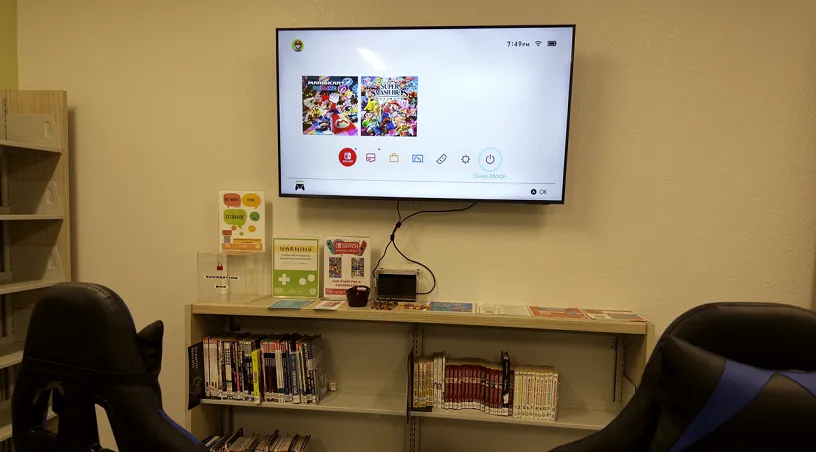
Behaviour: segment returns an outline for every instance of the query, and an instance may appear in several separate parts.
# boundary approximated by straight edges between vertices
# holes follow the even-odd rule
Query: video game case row
[[[520,419],[557,420],[558,411],[559,375],[552,366],[512,365],[508,352],[502,352],[501,362],[497,363],[474,359],[454,359],[446,357],[443,351],[430,356],[412,359],[412,410],[423,411],[434,408],[450,410],[473,409],[490,415],[507,416]]]
[[[322,336],[318,335],[284,334],[272,334],[268,335],[246,333],[242,334],[224,334],[203,338],[205,398],[236,400],[240,401],[317,404],[324,398],[328,388],[328,383],[324,361]]]
[[[290,434],[281,434],[277,429],[270,435],[260,435],[244,436],[243,428],[228,436],[223,436],[211,435],[204,439],[202,442],[209,451],[214,452],[308,452],[307,446],[310,440],[310,435]]]

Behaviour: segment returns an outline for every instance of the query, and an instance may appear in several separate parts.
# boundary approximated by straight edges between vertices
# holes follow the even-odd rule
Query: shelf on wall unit
[[[469,313],[444,313],[397,309],[389,311],[374,310],[369,308],[350,308],[346,304],[335,311],[314,310],[317,301],[299,310],[276,309],[271,310],[266,307],[279,299],[271,297],[262,297],[249,302],[222,301],[218,302],[203,301],[192,305],[192,314],[245,316],[255,316],[334,320],[344,320],[407,323],[476,326],[544,330],[570,331],[596,333],[630,334],[643,335],[647,334],[647,324],[642,322],[629,322],[583,319],[565,319]]]
[[[0,284],[0,295],[8,294],[38,289],[50,287],[54,285],[66,281],[62,280],[42,279],[36,279],[32,280],[18,281],[4,284]]]
[[[22,362],[24,343],[22,342],[15,342],[8,345],[0,347],[0,369],[2,369],[16,365]]]
[[[16,112],[10,112],[4,116],[6,131],[6,140],[0,140],[0,146],[22,149],[43,151],[57,153],[62,153],[62,143],[60,137],[60,130],[57,125],[55,118],[52,114],[32,114]]]
[[[62,153],[61,148],[54,147],[34,144],[17,142],[5,140],[0,140],[0,147],[8,147],[18,149],[22,149],[42,151],[49,152],[58,153]]]
[[[416,417],[434,418],[454,420],[499,423],[545,427],[575,429],[595,431],[602,429],[614,419],[618,413],[610,410],[594,410],[583,408],[559,408],[558,421],[513,418],[509,416],[500,416],[490,415],[478,410],[442,410],[436,408],[432,411],[426,412],[412,411],[411,416]]]
[[[0,221],[19,221],[42,220],[63,220],[64,216],[60,214],[0,214]]]
[[[250,407],[276,409],[285,409],[311,411],[366,414],[397,416],[405,416],[406,410],[406,402],[405,395],[397,394],[371,394],[345,391],[329,392],[325,399],[318,404],[300,404],[267,402],[259,403],[242,401],[209,399],[202,400],[202,404],[231,406],[238,407]]]

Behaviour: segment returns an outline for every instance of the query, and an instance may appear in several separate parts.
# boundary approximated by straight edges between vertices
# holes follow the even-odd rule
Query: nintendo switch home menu
[[[574,26],[552,27],[376,29],[281,29],[277,30],[278,71],[280,195],[550,202],[563,202],[574,35]]]

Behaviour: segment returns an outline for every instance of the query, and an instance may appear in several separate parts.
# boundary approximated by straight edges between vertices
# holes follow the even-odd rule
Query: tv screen
[[[280,195],[303,197],[343,197],[549,203],[563,203],[564,194],[575,26],[489,27],[277,29],[279,173]]]

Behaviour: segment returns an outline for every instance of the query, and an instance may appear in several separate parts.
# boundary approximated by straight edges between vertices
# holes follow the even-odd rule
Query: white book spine
[[[534,366],[531,370],[531,419],[539,419],[539,405],[538,407],[539,399],[540,375],[539,368]]]
[[[525,419],[531,419],[531,392],[530,388],[532,381],[531,374],[529,368],[525,367],[524,376],[523,382],[525,395],[524,399],[525,403],[523,410]]]
[[[559,377],[558,373],[554,369],[554,387],[553,396],[554,398],[552,410],[552,419],[557,421],[558,415],[558,401],[560,389]]]
[[[544,420],[548,419],[547,412],[549,408],[549,402],[548,395],[550,388],[549,376],[549,372],[547,368],[542,368],[542,398],[540,418],[538,418]]]
[[[550,419],[549,412],[551,406],[552,400],[550,396],[552,388],[552,381],[550,369],[551,368],[547,367],[543,369],[544,373],[544,382],[542,393],[542,408],[541,419]]]
[[[549,408],[549,401],[547,395],[549,391],[548,370],[544,367],[540,367],[540,377],[541,381],[540,385],[539,404],[539,419],[548,419],[547,412]]]
[[[520,382],[519,390],[519,394],[518,394],[520,402],[519,401],[520,416],[518,416],[522,419],[526,419],[526,374],[524,366],[520,366],[519,372],[520,376],[519,382]]]
[[[521,389],[520,380],[520,367],[516,367],[514,370],[513,392],[512,415],[513,418],[520,418],[520,408],[519,404],[520,398],[520,387]]]
[[[540,367],[536,366],[534,369],[533,379],[534,377],[534,392],[533,415],[533,419],[542,419],[541,414],[541,395],[543,391],[541,391],[542,381],[542,375]]]

